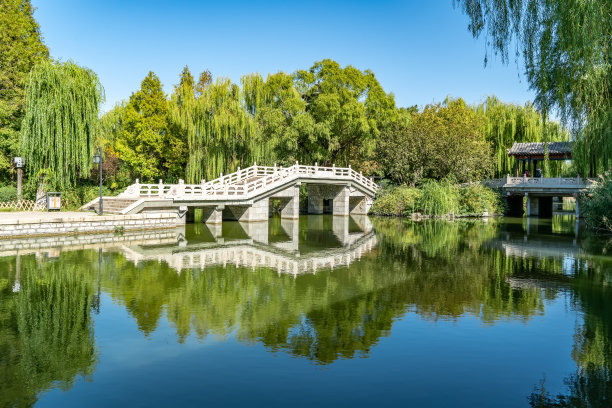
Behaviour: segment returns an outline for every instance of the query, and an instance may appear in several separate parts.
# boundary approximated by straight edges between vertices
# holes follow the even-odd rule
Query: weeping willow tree
[[[515,165],[515,158],[507,156],[507,150],[516,142],[530,142],[565,141],[569,140],[569,133],[559,123],[545,120],[544,116],[529,102],[523,106],[503,102],[494,96],[489,96],[486,101],[475,108],[477,112],[481,113],[485,119],[485,138],[492,144],[496,177],[512,173]],[[546,171],[555,173],[559,171],[563,162],[551,162],[547,160],[544,166]]]
[[[487,46],[507,64],[509,51],[515,49],[517,61],[521,53],[529,85],[536,93],[535,104],[545,114],[556,110],[564,122],[572,125],[575,139],[573,158],[582,175],[593,174],[609,168],[612,164],[612,68],[610,46],[612,35],[612,0],[579,1],[575,0],[453,0],[471,20],[468,29],[475,38],[484,32],[487,40]]]
[[[238,166],[246,167],[255,162],[270,161],[269,150],[266,143],[261,142],[257,126],[252,113],[246,107],[242,92],[239,86],[224,78],[218,78],[216,82],[194,85],[193,80],[189,80],[190,72],[184,70],[180,83],[172,94],[169,112],[169,119],[174,130],[186,136],[189,155],[186,167],[186,181],[193,182],[218,177],[220,173],[234,172]]]
[[[99,125],[99,107],[104,97],[104,92],[96,74],[91,70],[81,67],[70,61],[63,63],[45,61],[35,66],[30,73],[26,87],[26,111],[21,130],[21,150],[26,162],[30,182],[35,183],[40,175],[45,174],[52,188],[61,189],[74,185],[78,179],[88,176],[91,170],[94,144]]]

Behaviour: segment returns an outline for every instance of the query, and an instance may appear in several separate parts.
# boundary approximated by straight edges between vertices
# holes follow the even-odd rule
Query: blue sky
[[[114,0],[95,1],[73,0],[32,0],[45,41],[55,59],[74,61],[93,70],[98,74],[106,93],[105,111],[135,91],[150,69],[159,76],[167,93],[171,92],[183,67],[188,64],[194,76],[208,68],[214,77],[225,76],[238,83],[242,74],[258,72],[264,75],[280,71],[290,72],[308,68],[316,61],[327,58],[361,69],[371,69],[387,92],[393,92],[398,106],[424,105],[441,101],[447,96],[462,97],[470,103],[476,103],[493,93],[506,102],[523,103],[534,98],[520,67],[514,62],[504,66],[497,58],[484,67],[485,42],[483,38],[475,40],[467,30],[468,18],[452,6],[452,0],[409,1],[265,2],[226,1],[206,2],[202,1]]]

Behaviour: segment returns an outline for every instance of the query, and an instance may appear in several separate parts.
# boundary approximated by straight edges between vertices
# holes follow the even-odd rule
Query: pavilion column
[[[515,170],[516,176],[514,177],[519,177],[519,168],[520,160],[516,158],[515,159]]]

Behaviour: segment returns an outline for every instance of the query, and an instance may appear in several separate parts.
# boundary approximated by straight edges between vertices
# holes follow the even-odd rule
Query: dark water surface
[[[109,238],[105,244],[76,241],[60,249],[48,248],[39,240],[25,240],[15,250],[0,242],[0,406],[79,407],[106,406],[400,406],[431,407],[612,406],[612,241],[589,234],[569,216],[555,216],[552,220],[504,219],[453,222],[307,216],[295,222],[272,219],[268,223],[248,224],[227,221],[221,228],[193,224],[182,230]]]

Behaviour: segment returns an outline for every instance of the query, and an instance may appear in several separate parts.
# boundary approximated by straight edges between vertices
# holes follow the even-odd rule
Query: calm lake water
[[[226,222],[219,228],[190,224],[186,229],[115,238],[115,242],[100,244],[77,241],[60,249],[36,249],[46,243],[27,239],[18,251],[0,248],[0,405],[49,407],[150,406],[400,406],[431,407],[612,406],[612,240],[588,234],[571,216],[556,216],[552,219],[507,219],[410,222],[402,219],[305,216],[297,222],[274,219],[260,225]]]

